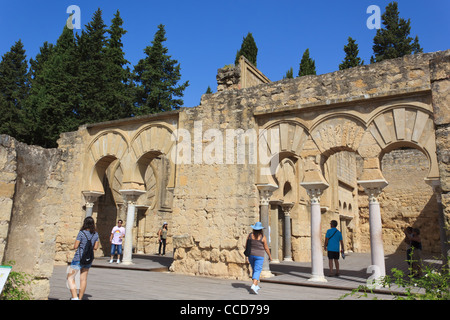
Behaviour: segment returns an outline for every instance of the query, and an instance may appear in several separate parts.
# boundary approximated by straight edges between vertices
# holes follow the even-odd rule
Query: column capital
[[[83,194],[86,201],[86,207],[91,206],[93,206],[95,201],[101,196],[105,194],[104,193],[99,191],[90,191],[86,190],[81,192]]]
[[[119,190],[120,194],[123,196],[124,200],[127,204],[135,204],[140,195],[147,193],[145,192],[147,191],[135,189],[122,189],[124,190]]]
[[[259,191],[260,195],[260,204],[263,205],[269,205],[270,198],[273,193],[273,192],[279,187],[273,184],[258,184],[256,185]]]
[[[285,216],[289,216],[291,210],[294,205],[294,203],[292,202],[285,202],[281,204],[282,209],[285,215]]]
[[[360,180],[356,182],[361,185],[364,189],[366,193],[369,197],[369,202],[372,203],[376,203],[378,202],[377,198],[381,193],[383,188],[387,186],[388,184],[387,180],[382,179],[379,179],[375,180]]]
[[[306,189],[307,193],[311,200],[311,203],[319,203],[320,201],[320,197],[323,193],[324,190],[328,188],[329,185],[325,182],[321,181],[317,182],[303,182],[299,184]]]
[[[428,185],[432,187],[433,191],[436,196],[437,200],[438,203],[442,203],[442,192],[441,183],[439,178],[426,178],[425,181]]]

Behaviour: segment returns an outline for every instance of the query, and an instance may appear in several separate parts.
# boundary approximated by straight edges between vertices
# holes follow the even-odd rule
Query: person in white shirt
[[[126,228],[122,227],[123,220],[118,220],[117,226],[116,226],[112,229],[110,238],[111,248],[111,258],[109,262],[110,263],[112,263],[116,250],[117,252],[118,257],[117,259],[117,263],[120,263],[120,258],[122,254],[122,243],[125,236],[125,229]]]

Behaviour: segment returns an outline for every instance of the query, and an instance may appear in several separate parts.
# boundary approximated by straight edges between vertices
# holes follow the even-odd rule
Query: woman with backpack
[[[98,249],[99,238],[96,229],[93,217],[86,217],[83,223],[83,225],[77,236],[76,240],[74,244],[74,248],[76,251],[71,263],[67,278],[70,290],[72,296],[71,300],[81,300],[86,289],[88,272],[92,264],[94,257],[93,251]],[[75,277],[79,270],[80,272],[80,281],[79,296],[77,296],[77,290],[75,282]]]

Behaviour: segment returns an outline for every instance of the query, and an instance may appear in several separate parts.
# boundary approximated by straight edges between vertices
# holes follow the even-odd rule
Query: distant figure
[[[159,246],[158,255],[161,255],[161,248],[163,248],[163,254],[162,252],[163,257],[165,255],[166,245],[167,236],[168,230],[168,226],[167,222],[164,222],[160,230],[159,228],[158,234],[158,238]]]
[[[117,226],[113,227],[110,238],[111,248],[111,257],[109,263],[113,263],[113,259],[116,251],[117,251],[117,262],[119,265],[122,252],[122,247],[123,239],[125,236],[125,229],[126,228],[122,227],[123,222],[122,220],[118,220]]]
[[[422,246],[420,234],[420,230],[417,228],[413,228],[413,231],[411,239],[411,264],[413,275],[414,276],[420,276],[422,275],[421,266],[421,256]]]
[[[409,226],[404,230],[405,238],[404,242],[407,244],[406,256],[406,260],[409,266],[411,265],[411,252],[412,248],[411,245],[411,241],[413,233],[413,228]]]
[[[332,220],[330,223],[331,229],[328,229],[326,234],[324,246],[328,253],[329,264],[330,274],[329,276],[339,276],[339,252],[344,252],[343,240],[341,232],[336,228],[338,224],[336,220]],[[333,260],[336,268],[336,273],[333,275]],[[338,249],[341,244],[341,250]]]

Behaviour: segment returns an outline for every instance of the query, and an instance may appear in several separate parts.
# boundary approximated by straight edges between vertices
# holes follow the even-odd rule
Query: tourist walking
[[[74,244],[74,248],[76,251],[70,266],[67,278],[70,291],[72,296],[71,300],[82,300],[84,294],[87,286],[87,280],[89,269],[92,264],[93,256],[90,260],[90,262],[82,261],[84,250],[88,251],[90,247],[97,251],[98,245],[98,234],[96,230],[94,219],[91,217],[86,217],[84,220],[83,225],[77,236]],[[77,295],[77,290],[75,282],[75,276],[80,270],[80,282],[79,295]]]
[[[168,226],[167,222],[164,222],[162,226],[159,230],[157,234],[158,234],[158,240],[159,246],[158,255],[161,255],[161,247],[163,250],[163,254],[162,252],[163,257],[165,255],[166,245],[167,236],[168,230]]]
[[[118,226],[114,226],[111,232],[110,238],[111,248],[111,255],[109,263],[113,263],[113,259],[116,252],[117,252],[117,263],[119,264],[121,260],[122,250],[122,246],[123,240],[125,236],[125,228],[122,226],[123,222],[122,220],[118,220],[117,225]]]
[[[340,252],[344,253],[343,239],[340,231],[336,228],[338,224],[336,220],[332,220],[330,223],[331,228],[327,230],[324,247],[327,251],[329,262],[329,266],[330,272],[329,276],[339,276],[339,258]],[[333,274],[333,261],[337,272]],[[339,248],[341,244],[341,249]]]
[[[264,227],[262,226],[261,222],[257,222],[253,225],[251,225],[253,232],[249,234],[248,239],[250,239],[250,253],[248,259],[252,269],[252,284],[251,289],[256,295],[260,289],[258,283],[260,279],[260,275],[263,268],[264,258],[264,253],[267,253],[270,262],[272,259],[271,254],[268,246],[267,239],[264,235],[263,232]]]

